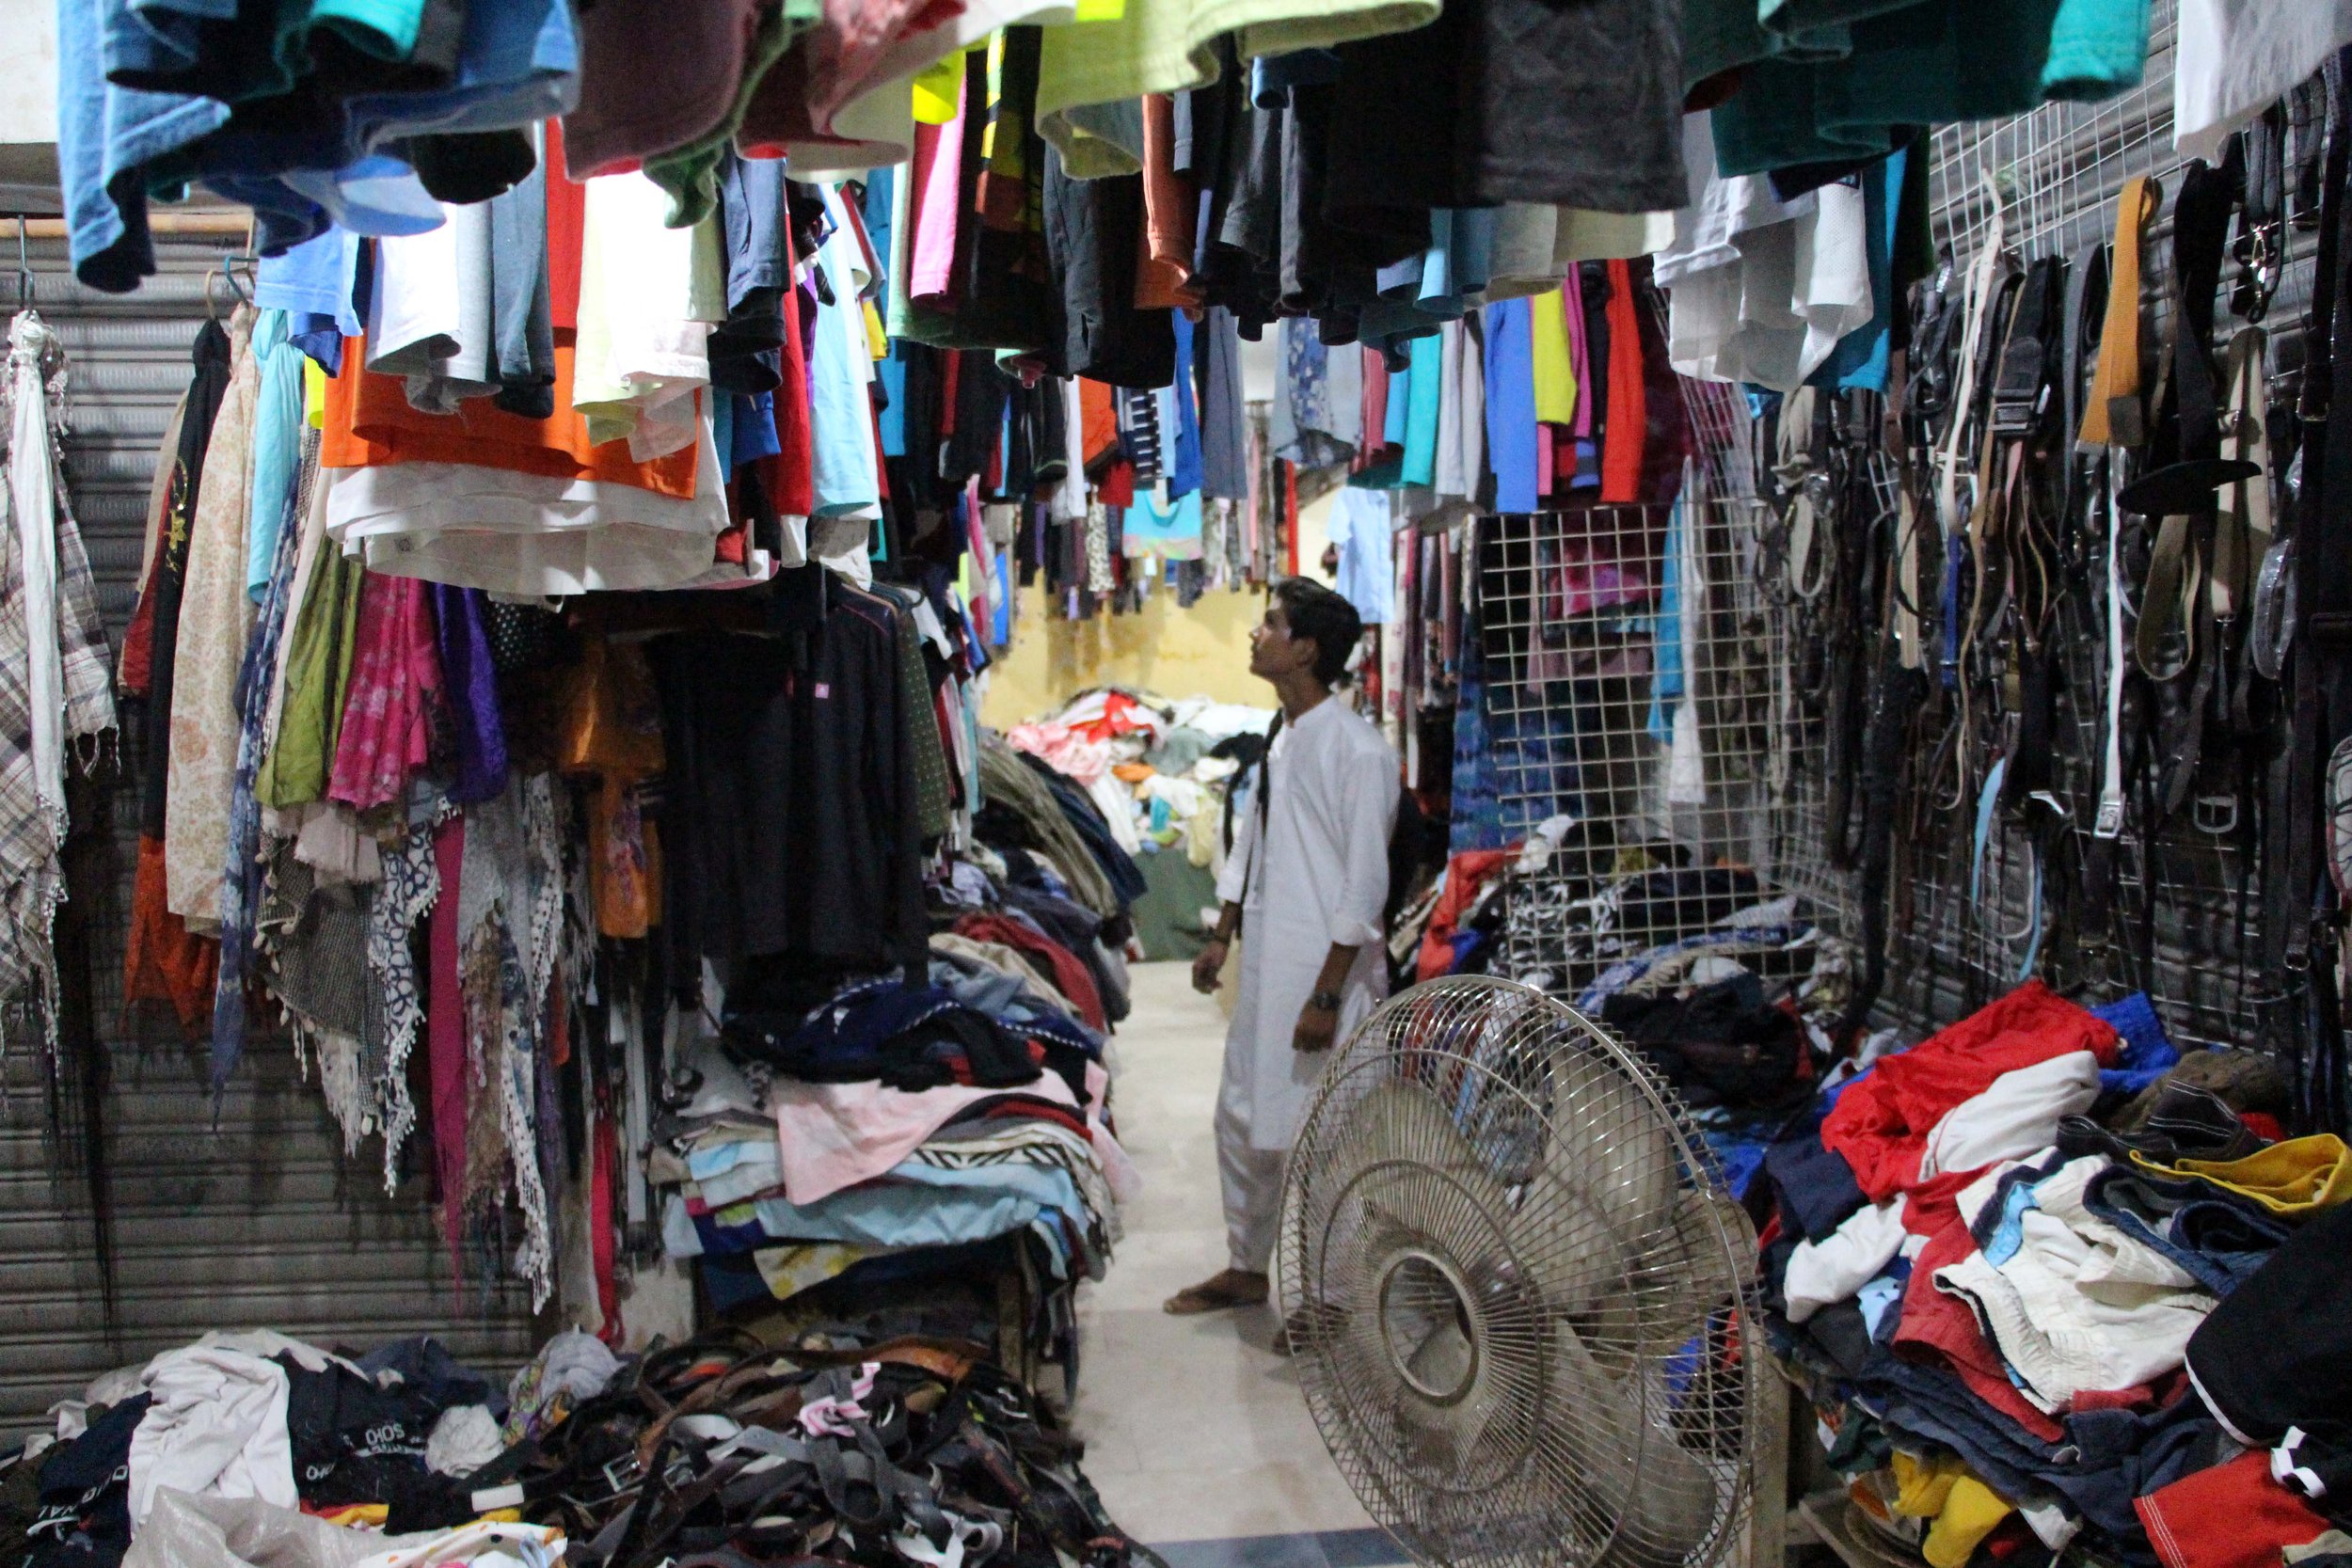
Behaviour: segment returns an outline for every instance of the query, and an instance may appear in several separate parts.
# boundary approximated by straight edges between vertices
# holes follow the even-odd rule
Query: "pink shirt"
[[[950,299],[953,294],[953,264],[956,247],[961,154],[965,116],[969,111],[969,71],[960,89],[957,115],[945,125],[916,125],[909,175],[913,182],[908,207],[915,226],[910,248],[909,293],[913,299]]]
[[[793,1205],[810,1205],[840,1190],[881,1176],[903,1161],[938,1129],[977,1104],[1007,1097],[1007,1090],[953,1085],[910,1093],[877,1083],[813,1084],[779,1079],[772,1089],[786,1196]],[[1047,1071],[1017,1092],[1022,1096],[1078,1108],[1067,1085],[1055,1074]]]

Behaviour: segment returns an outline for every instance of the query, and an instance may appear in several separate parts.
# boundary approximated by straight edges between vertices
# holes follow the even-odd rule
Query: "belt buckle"
[[[2225,836],[2234,832],[2239,821],[2239,807],[2236,796],[2201,795],[2194,799],[2192,809],[2194,824],[2198,830],[2211,836]]]
[[[2103,839],[2117,839],[2121,837],[2123,826],[2125,808],[2124,802],[2121,799],[2101,800],[2093,830],[2093,836]]]
[[[634,1451],[625,1453],[602,1465],[600,1475],[610,1496],[618,1497],[641,1486],[644,1479],[643,1467]]]

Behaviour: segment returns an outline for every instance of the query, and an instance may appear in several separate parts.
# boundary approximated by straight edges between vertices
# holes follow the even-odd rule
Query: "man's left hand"
[[[1300,1053],[1316,1053],[1330,1050],[1335,1042],[1339,1021],[1337,1008],[1317,1007],[1311,1002],[1302,1008],[1294,1033],[1294,1049]]]

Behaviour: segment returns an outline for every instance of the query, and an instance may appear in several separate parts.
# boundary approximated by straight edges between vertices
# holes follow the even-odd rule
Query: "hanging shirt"
[[[874,518],[880,514],[880,483],[870,388],[875,370],[859,302],[878,281],[865,267],[861,247],[841,209],[837,186],[821,186],[834,228],[815,257],[834,294],[832,304],[819,304],[808,365],[814,456],[815,516]]]
[[[305,355],[289,338],[290,319],[285,310],[262,309],[253,335],[254,355],[262,369],[251,441],[252,466],[246,529],[246,592],[257,606],[264,596],[278,544],[294,491],[297,462],[304,426]]]
[[[572,404],[587,420],[592,437],[600,443],[628,437],[632,454],[643,462],[691,445],[695,436],[694,400],[686,394],[709,384],[708,341],[712,326],[727,318],[724,235],[715,217],[683,230],[666,227],[669,196],[642,174],[621,174],[588,181],[584,202],[577,351]]]
[[[1496,480],[1495,511],[1507,514],[1533,513],[1538,506],[1536,436],[1529,303],[1523,298],[1488,306],[1486,313],[1485,406],[1487,448]]]
[[[1327,526],[1327,538],[1338,549],[1337,587],[1367,626],[1385,626],[1391,622],[1393,570],[1391,491],[1352,483],[1342,487],[1336,496]]]
[[[1041,134],[1071,156],[1075,138],[1069,110],[1205,86],[1219,76],[1216,40],[1233,33],[1239,57],[1246,60],[1421,27],[1440,15],[1437,0],[1128,0],[1120,16],[1100,21],[1082,21],[1045,31],[1038,105]]]
[[[211,434],[205,467],[189,522],[185,574],[175,636],[165,826],[167,909],[199,931],[217,928],[221,880],[228,863],[229,825],[239,727],[235,688],[251,621],[251,605],[246,592],[251,446],[260,375],[251,340],[258,313],[240,306],[230,325],[233,353],[230,381]]]
[[[1238,992],[1227,1039],[1225,1072],[1243,1107],[1251,1147],[1267,1150],[1288,1148],[1330,1055],[1297,1053],[1293,1044],[1296,1024],[1332,944],[1356,946],[1356,958],[1343,984],[1338,1036],[1343,1041],[1388,993],[1383,912],[1388,892],[1388,846],[1401,789],[1399,759],[1374,725],[1335,697],[1323,701],[1275,736],[1267,758],[1263,802],[1253,795],[1236,809],[1235,840],[1217,885],[1218,899],[1244,907]]]
[[[1786,205],[1777,201],[1763,175],[1724,176],[1715,167],[1707,115],[1685,118],[1685,155],[1692,182],[1692,205],[1677,216],[1677,241],[1655,263],[1654,278],[1669,291],[1669,355],[1676,370],[1695,378],[1749,382],[1780,391],[1793,390],[1828,358],[1841,337],[1867,323],[1873,314],[1867,200],[1857,187],[1835,182]]]

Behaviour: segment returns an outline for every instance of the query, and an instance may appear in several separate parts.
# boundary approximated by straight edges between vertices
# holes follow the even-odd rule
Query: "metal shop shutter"
[[[135,812],[119,803],[115,898],[99,915],[92,971],[94,1012],[111,1076],[100,1108],[97,1151],[112,1215],[113,1313],[108,1313],[76,1117],[63,1141],[53,1140],[41,1039],[11,1019],[0,1048],[0,1435],[35,1428],[51,1402],[75,1396],[98,1373],[190,1340],[209,1328],[268,1326],[323,1343],[365,1347],[406,1333],[434,1332],[462,1359],[503,1370],[528,1357],[538,1337],[525,1290],[460,1288],[435,1213],[414,1182],[387,1196],[376,1141],[348,1158],[314,1081],[301,1080],[291,1046],[282,1039],[255,1039],[215,1116],[201,1048],[137,1042],[124,1035],[119,979],[135,844]],[[219,249],[163,244],[163,274],[128,297],[97,293],[72,282],[57,245],[35,243],[36,307],[58,332],[70,356],[64,467],[109,628],[118,641],[136,587],[146,500],[163,433],[188,378],[191,341],[205,313],[203,277]],[[0,301],[14,309],[12,267],[0,265]]]

